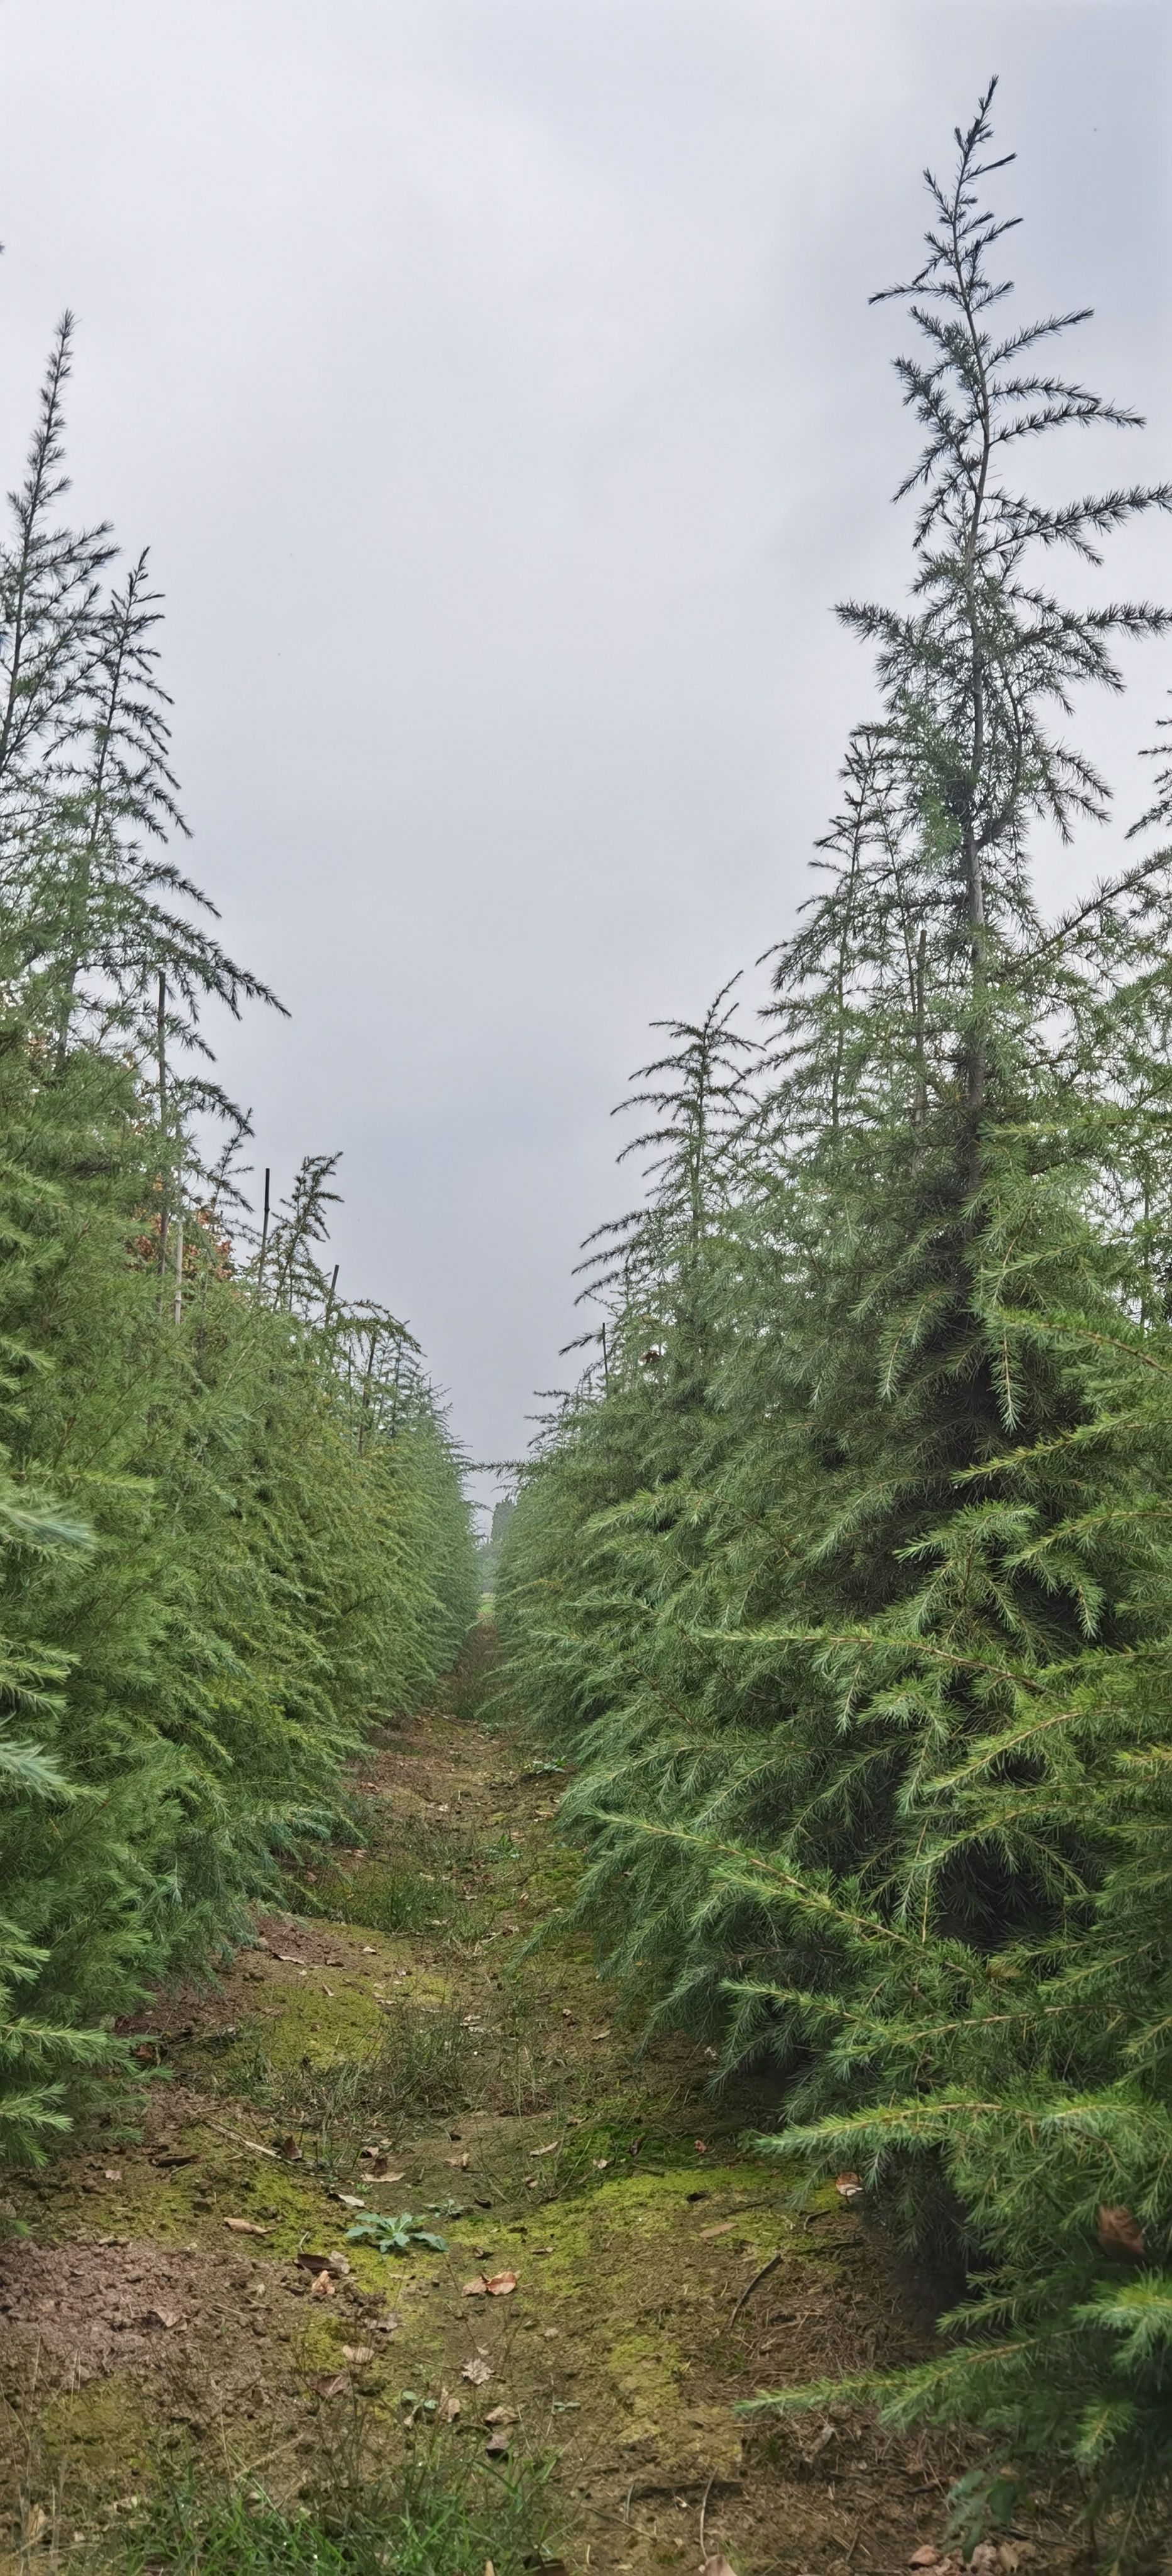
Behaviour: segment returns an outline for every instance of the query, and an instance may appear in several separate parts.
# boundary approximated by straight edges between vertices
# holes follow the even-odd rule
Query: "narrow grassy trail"
[[[436,1711],[385,1730],[353,1785],[365,1848],[331,1852],[209,1995],[180,1994],[142,2016],[136,2042],[150,2083],[141,2134],[123,2135],[118,2113],[43,2176],[8,2184],[7,2213],[27,2232],[0,2245],[4,2504],[12,2569],[115,2562],[132,2503],[180,2477],[255,2481],[283,2505],[399,2462],[406,2441],[523,2481],[553,2461],[525,2528],[574,2576],[656,2576],[724,2553],[740,2576],[904,2570],[917,2549],[938,2543],[955,2448],[879,2432],[865,2412],[782,2419],[733,2412],[757,2391],[922,2351],[931,2328],[858,2215],[827,2185],[799,2215],[782,2180],[738,2143],[763,2106],[708,2098],[704,2055],[677,2043],[640,2056],[577,1935],[527,1940],[573,1890],[573,1863],[554,1836],[557,1776],[480,1719]],[[380,2212],[445,2240],[386,2254],[347,2231]],[[1017,2563],[1070,2566],[1058,2531],[1041,2528]],[[781,2258],[737,2318],[738,2299],[773,2254]]]

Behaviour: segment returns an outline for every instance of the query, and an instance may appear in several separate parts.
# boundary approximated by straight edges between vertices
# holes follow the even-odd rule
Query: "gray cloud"
[[[1023,156],[1004,188],[1027,218],[1013,257],[1030,304],[1096,303],[1079,366],[1149,412],[1150,436],[1127,446],[1128,473],[1172,466],[1167,267],[1168,12],[1133,6],[782,5],[776,0],[113,0],[109,0],[7,0],[0,13],[8,149],[0,198],[3,452],[16,466],[49,326],[67,299],[82,315],[71,441],[79,502],[112,514],[126,545],[149,539],[169,601],[168,662],[197,867],[225,913],[232,945],[278,985],[294,1016],[223,1032],[223,1075],[255,1111],[258,1156],[286,1177],[303,1148],[342,1146],[346,1199],[335,1237],[346,1282],[411,1316],[476,1456],[515,1454],[533,1386],[550,1384],[573,1321],[568,1277],[579,1235],[622,1200],[608,1115],[654,1015],[692,1009],[791,921],[848,723],[867,706],[868,675],[828,611],[843,590],[897,589],[906,566],[902,525],[885,504],[908,450],[889,362],[899,323],[865,296],[913,261],[923,219],[918,178],[992,68],[1002,72],[1000,131]],[[1096,710],[1091,737],[1125,784],[1172,671],[1151,654],[1124,709]],[[1169,538],[1145,531],[1118,551],[1111,582],[1172,595]],[[1073,485],[1122,460],[1084,447],[1061,462]],[[1061,863],[1087,875],[1110,858],[1105,843]]]

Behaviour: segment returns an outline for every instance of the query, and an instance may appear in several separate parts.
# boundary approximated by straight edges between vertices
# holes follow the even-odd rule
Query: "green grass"
[[[357,1873],[338,1873],[320,1879],[314,1891],[314,1910],[330,1920],[395,1935],[451,1926],[454,1896],[451,1887],[405,1860],[372,1860]]]
[[[498,2471],[458,2458],[453,2444],[410,2458],[397,2478],[314,2497],[302,2508],[277,2505],[260,2490],[213,2488],[185,2479],[154,2502],[120,2539],[118,2558],[106,2560],[124,2576],[267,2576],[478,2576],[488,2560],[498,2576],[534,2576],[534,2571],[562,2566],[549,2554],[545,2467],[529,2464]]]
[[[233,2079],[284,2131],[292,2132],[326,2175],[335,2180],[354,2172],[363,2147],[387,2139],[393,2142],[412,2119],[456,2112],[468,2106],[471,2065],[469,2041],[459,2007],[443,2005],[428,2009],[405,2001],[388,2005],[376,2040],[366,2050],[296,2067],[277,2066],[261,2053]]]
[[[475,1909],[465,1899],[484,1895],[485,1847],[456,1823],[442,1824],[414,1815],[393,1814],[379,1819],[376,1842],[357,1867],[346,1869],[328,1860],[306,1883],[291,1886],[291,1899],[316,1916],[391,1934],[420,1932],[432,1928],[469,1938]]]

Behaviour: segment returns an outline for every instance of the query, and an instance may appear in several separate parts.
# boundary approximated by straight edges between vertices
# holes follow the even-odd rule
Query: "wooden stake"
[[[270,1192],[271,1174],[270,1167],[265,1167],[262,1231],[258,1262],[257,1285],[259,1295],[263,1277],[270,1221]]]

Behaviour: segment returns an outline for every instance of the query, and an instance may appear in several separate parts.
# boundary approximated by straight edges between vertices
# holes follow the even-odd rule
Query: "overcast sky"
[[[70,438],[78,508],[112,516],[128,549],[148,541],[168,603],[166,662],[195,869],[222,909],[229,946],[280,990],[292,1020],[256,1013],[221,1039],[222,1078],[254,1111],[257,1159],[283,1188],[304,1150],[342,1148],[341,1284],[410,1318],[474,1458],[512,1457],[574,1323],[570,1273],[580,1236],[625,1200],[609,1114],[658,1014],[690,1014],[791,923],[849,726],[870,704],[866,662],[829,613],[844,592],[901,593],[908,525],[887,499],[911,452],[890,363],[901,320],[866,296],[914,264],[925,214],[919,175],[996,69],[999,137],[1021,160],[998,184],[1026,220],[1011,256],[1027,307],[1094,303],[1075,368],[1149,416],[1147,436],[1061,457],[1062,481],[1172,474],[1168,169],[1172,11],[1165,5],[782,0],[0,0],[5,149],[0,185],[0,438],[15,479],[51,325],[67,301],[81,317]],[[1172,680],[1172,653],[1153,647],[1125,706],[1093,719],[1129,820],[1141,790],[1133,759]],[[1112,581],[1172,599],[1172,541],[1161,528],[1117,550]],[[1084,875],[1111,863],[1104,839],[1064,865]]]

